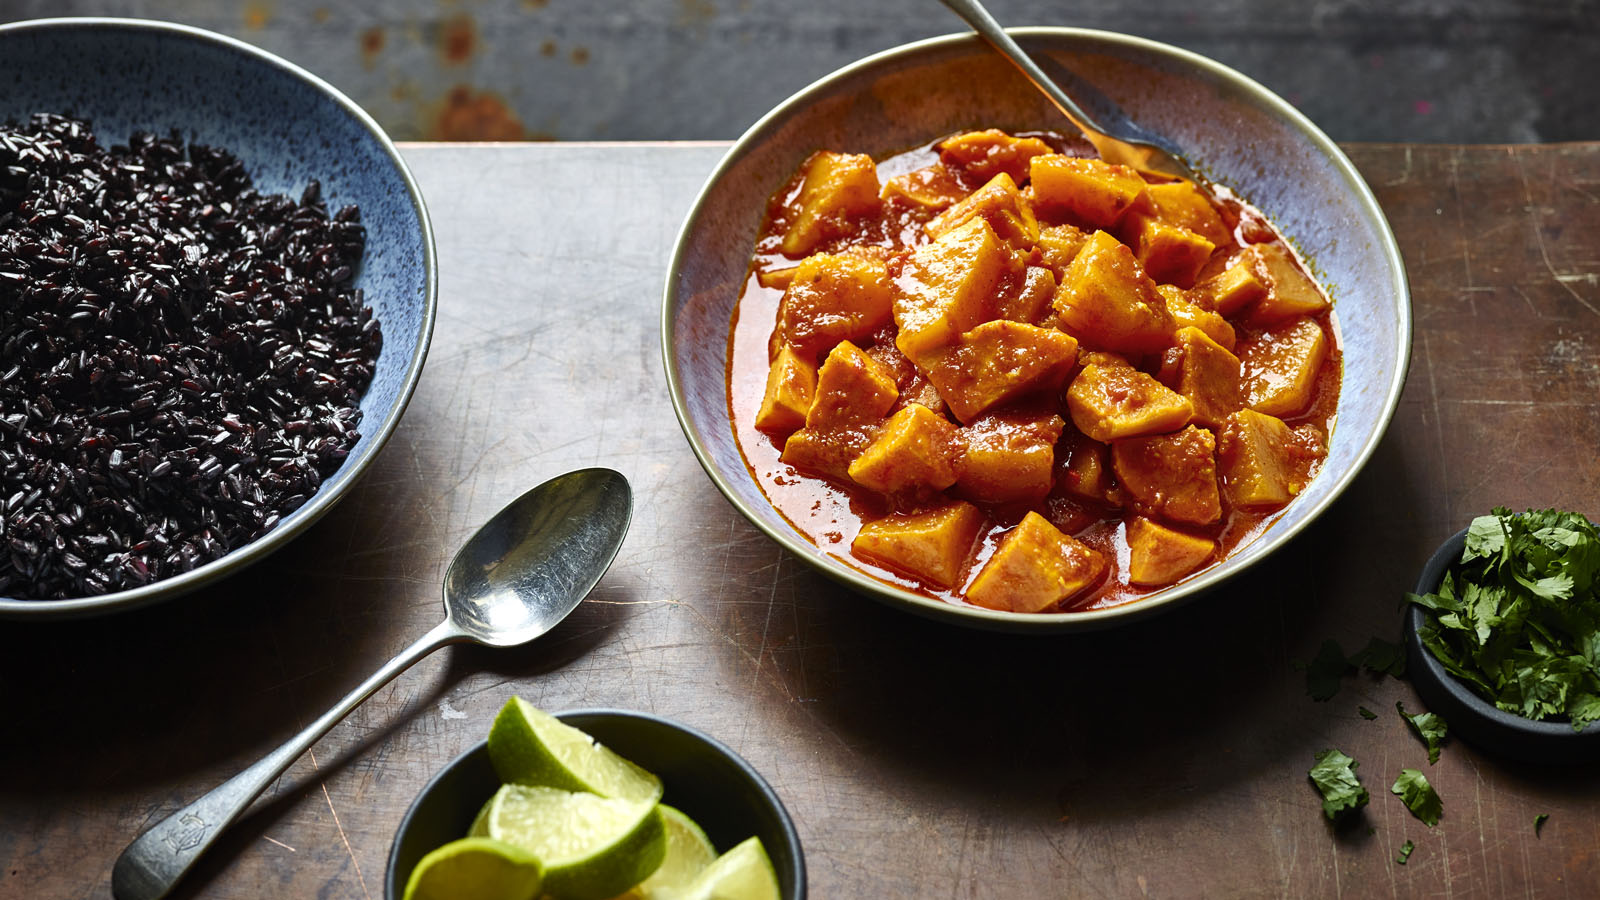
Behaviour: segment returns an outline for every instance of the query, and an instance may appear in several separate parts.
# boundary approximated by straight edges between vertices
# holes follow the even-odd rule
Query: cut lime
[[[485,819],[488,835],[532,853],[544,864],[544,891],[563,900],[601,900],[619,894],[651,875],[664,859],[667,843],[664,821],[654,802],[644,803],[555,788],[506,784],[495,794]]]
[[[681,895],[686,900],[779,900],[780,891],[775,872],[759,838],[751,837],[733,848],[710,864]]]
[[[663,795],[660,779],[601,745],[585,733],[568,725],[517,697],[512,697],[496,717],[488,738],[488,748],[492,763],[502,782],[551,787],[572,791],[586,791],[606,797],[653,804]]]
[[[404,892],[404,900],[532,900],[540,891],[542,880],[542,866],[538,858],[522,848],[489,838],[469,837],[451,842],[425,855],[412,872]]]
[[[690,818],[675,808],[662,804],[658,806],[665,826],[667,843],[665,855],[659,867],[648,878],[615,900],[671,900],[680,896],[703,870],[717,858],[715,849],[703,830]]]

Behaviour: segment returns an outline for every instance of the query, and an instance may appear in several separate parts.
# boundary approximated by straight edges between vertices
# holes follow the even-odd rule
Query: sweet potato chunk
[[[1094,228],[1108,229],[1114,226],[1131,207],[1150,208],[1146,183],[1134,169],[1098,160],[1052,154],[1033,157],[1030,162],[1031,187],[1035,201],[1040,208],[1063,213],[1074,222]]]
[[[1002,172],[982,187],[955,203],[926,224],[925,230],[929,237],[936,239],[975,218],[983,218],[1001,239],[1022,250],[1032,247],[1039,237],[1039,226],[1032,210],[1010,176]]]
[[[1177,342],[1168,355],[1168,362],[1173,370],[1170,385],[1190,400],[1194,408],[1193,421],[1211,428],[1221,427],[1228,416],[1244,406],[1244,396],[1241,386],[1241,364],[1239,359],[1199,329],[1186,326],[1177,332]]]
[[[755,420],[756,428],[772,433],[787,434],[803,426],[816,393],[817,371],[813,364],[797,355],[790,347],[784,346],[771,364],[764,397]]]
[[[894,288],[884,262],[853,255],[813,254],[798,265],[780,303],[776,334],[781,341],[793,347],[799,355],[814,361],[842,340],[861,341],[889,320],[894,297]]]
[[[1184,288],[1192,287],[1197,275],[1211,257],[1216,245],[1202,235],[1151,216],[1140,215],[1133,231],[1135,255],[1150,278],[1159,283],[1169,283]]]
[[[1035,246],[1040,264],[1049,268],[1060,278],[1087,242],[1089,235],[1072,224],[1041,227]]]
[[[819,370],[815,398],[806,418],[806,427],[817,428],[870,424],[878,421],[887,413],[899,396],[894,375],[881,363],[871,358],[849,341],[843,341],[832,350]]]
[[[984,514],[970,502],[958,501],[946,506],[916,515],[892,515],[864,524],[852,544],[852,552],[899,570],[941,589],[949,590],[958,585],[962,571],[984,522]]]
[[[874,212],[879,208],[879,185],[875,165],[870,156],[863,154],[843,154],[820,150],[811,156],[803,166],[805,174],[796,202],[796,210],[780,244],[781,251],[792,258],[804,256],[825,240],[847,233],[850,218]]]
[[[1232,237],[1218,210],[1193,182],[1181,180],[1173,182],[1147,185],[1147,190],[1157,218],[1166,223],[1198,234],[1214,245],[1220,247],[1231,243]]]
[[[1255,266],[1256,256],[1252,251],[1241,254],[1222,272],[1196,285],[1195,294],[1217,313],[1223,316],[1234,316],[1241,310],[1265,297],[1268,291],[1267,285],[1257,273]]]
[[[957,463],[957,486],[963,495],[985,503],[1003,503],[1040,499],[1048,493],[1053,483],[1054,446],[1065,427],[1064,421],[1057,415],[1033,415],[1014,412],[984,416],[961,430],[965,447]]]
[[[1127,366],[1087,364],[1073,381],[1067,392],[1068,407],[1072,421],[1081,432],[1096,440],[1105,442],[1144,435],[1175,431],[1189,422],[1193,414],[1192,402],[1147,374]]]
[[[956,461],[959,454],[959,436],[956,428],[942,416],[917,403],[910,403],[891,416],[861,453],[848,467],[848,476],[860,485],[887,494],[922,494],[940,491],[956,482]]]
[[[1174,285],[1164,284],[1158,287],[1177,328],[1192,327],[1198,328],[1219,345],[1232,352],[1237,340],[1235,328],[1219,314],[1196,302],[1194,292],[1183,290]]]
[[[1315,284],[1297,265],[1287,249],[1282,244],[1258,244],[1250,248],[1256,259],[1257,271],[1262,274],[1269,287],[1268,293],[1255,304],[1250,314],[1254,321],[1273,322],[1319,313],[1329,306],[1328,301]]]
[[[981,131],[964,133],[947,139],[938,145],[941,158],[947,165],[959,166],[976,179],[987,180],[1001,173],[1007,174],[1014,182],[1020,183],[1028,177],[1030,161],[1033,157],[1053,152],[1047,143],[1037,138],[1023,138],[1015,137],[997,129],[989,129]]]
[[[1014,295],[1003,296],[998,299],[995,310],[998,318],[1029,324],[1035,324],[1041,321],[1049,310],[1057,287],[1056,277],[1051,270],[1043,266],[1030,266],[1024,271],[1023,284]]]
[[[1059,465],[1056,477],[1058,489],[1074,496],[1100,503],[1107,503],[1114,484],[1110,463],[1110,450],[1106,444],[1080,434],[1070,441],[1064,465]]]
[[[1210,431],[1191,425],[1176,433],[1120,440],[1112,444],[1113,467],[1119,483],[1139,507],[1170,521],[1202,525],[1214,523],[1222,517],[1215,461],[1215,439]]]
[[[1303,318],[1260,334],[1239,349],[1247,405],[1256,411],[1280,417],[1298,414],[1309,406],[1314,396],[1317,377],[1326,358],[1328,341],[1320,325],[1312,319]]]
[[[1054,606],[1099,584],[1108,568],[1102,555],[1076,539],[1062,533],[1037,512],[1029,512],[1018,525],[1002,537],[993,554],[971,582],[966,593],[967,600],[982,607],[1020,612],[1039,612]]]
[[[926,371],[927,376],[957,419],[969,424],[988,409],[1029,393],[1058,390],[1076,363],[1077,343],[1072,337],[1056,330],[1005,320],[994,320],[980,325],[963,335],[956,349],[939,355]]]
[[[883,186],[879,196],[885,201],[898,201],[910,206],[931,210],[942,210],[964,197],[968,192],[945,165],[936,163],[901,175],[891,177]]]
[[[1246,409],[1232,414],[1221,432],[1218,455],[1225,492],[1231,504],[1239,508],[1270,509],[1284,506],[1303,488],[1307,478],[1303,443],[1283,421],[1273,416]]]
[[[1135,355],[1159,351],[1169,344],[1175,325],[1164,300],[1127,247],[1103,231],[1092,235],[1063,276],[1054,300],[1054,307],[1063,328],[1087,345]]]
[[[1174,583],[1210,558],[1216,549],[1216,542],[1206,537],[1174,530],[1142,517],[1136,517],[1127,523],[1126,538],[1130,553],[1128,577],[1131,584],[1145,586],[1161,586]]]
[[[987,222],[980,218],[972,219],[916,250],[908,259],[897,282],[901,292],[893,302],[893,316],[899,330],[895,343],[907,357],[925,369],[936,350],[955,344],[960,335],[993,317],[993,299],[1002,278],[1018,264]]]

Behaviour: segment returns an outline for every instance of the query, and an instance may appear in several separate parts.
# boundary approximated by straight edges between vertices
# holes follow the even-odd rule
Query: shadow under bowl
[[[1111,627],[1163,611],[1221,585],[1290,541],[1334,502],[1372,455],[1398,403],[1409,364],[1412,326],[1409,290],[1399,248],[1369,187],[1339,148],[1290,104],[1240,73],[1188,51],[1136,37],[1082,29],[1028,28],[1010,32],[1047,70],[1064,78],[1102,121],[1125,116],[1183,150],[1202,175],[1259,208],[1301,252],[1332,296],[1343,353],[1343,381],[1326,460],[1320,473],[1263,533],[1219,564],[1136,602],[1100,610],[1043,614],[1012,613],[944,602],[895,586],[819,549],[775,509],[749,471],[730,422],[728,383],[731,323],[769,199],[813,151],[827,149],[884,157],[959,131],[980,128],[1070,131],[1070,126],[1011,65],[971,34],[930,39],[885,51],[830,74],[782,103],[739,138],[710,177],[680,231],[666,285],[663,308],[663,351],[671,399],[685,435],[712,482],[747,519],[794,555],[850,588],[909,612],[972,627],[1019,632],[1062,632]]]
[[[1501,710],[1448,672],[1422,643],[1419,634],[1428,611],[1411,603],[1405,613],[1407,668],[1415,689],[1430,711],[1442,717],[1450,733],[1486,752],[1525,762],[1544,764],[1575,764],[1600,760],[1600,722],[1591,723],[1578,732],[1567,722],[1536,721]],[[1462,558],[1467,532],[1465,528],[1446,540],[1424,566],[1414,591],[1418,594],[1436,593],[1448,569]]]
[[[241,161],[258,191],[298,198],[310,180],[319,180],[330,213],[346,205],[358,205],[367,236],[365,256],[351,286],[362,291],[382,329],[383,343],[372,381],[361,401],[360,437],[337,472],[324,480],[315,494],[263,536],[189,572],[134,589],[85,598],[54,600],[0,599],[0,618],[45,618],[89,615],[138,607],[191,591],[254,563],[293,539],[329,510],[363,474],[396,427],[420,377],[435,318],[436,274],[433,236],[420,192],[394,145],[370,116],[326,82],[274,55],[234,39],[190,27],[147,20],[72,18],[29,20],[0,27],[0,120],[23,120],[40,111],[89,119],[101,146],[125,144],[133,131],[146,131],[227,149]]]
[[[665,787],[663,802],[679,809],[700,825],[720,853],[753,835],[761,839],[775,868],[783,900],[805,900],[806,876],[801,842],[785,807],[761,775],[727,746],[692,728],[647,713],[610,709],[587,709],[559,713],[556,718],[585,732],[610,749],[660,777]],[[385,882],[385,900],[400,900],[415,864],[431,850],[465,836],[479,810],[501,785],[488,756],[487,743],[483,741],[447,765],[425,786],[402,819],[391,850]]]

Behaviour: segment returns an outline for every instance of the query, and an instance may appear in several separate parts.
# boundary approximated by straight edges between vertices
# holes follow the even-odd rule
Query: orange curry
[[[1067,152],[1060,136],[986,131],[959,134],[876,163],[866,155],[815,152],[770,203],[730,334],[729,401],[733,427],[750,470],[781,514],[820,548],[885,581],[953,602],[1018,612],[1072,611],[1120,604],[1189,577],[1249,542],[1312,478],[1323,460],[1340,387],[1340,353],[1330,303],[1281,236],[1258,212],[1219,188],[1145,178],[1133,170]]]

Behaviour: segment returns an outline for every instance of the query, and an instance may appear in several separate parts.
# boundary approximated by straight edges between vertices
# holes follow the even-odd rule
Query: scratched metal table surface
[[[551,709],[617,705],[674,717],[726,741],[764,773],[796,818],[816,898],[1108,896],[1586,896],[1600,883],[1600,776],[1503,763],[1453,741],[1432,768],[1393,707],[1421,708],[1407,682],[1353,675],[1329,703],[1311,702],[1296,664],[1331,636],[1353,651],[1372,636],[1399,637],[1399,598],[1436,542],[1491,505],[1598,508],[1600,346],[1600,144],[1503,147],[1360,145],[1349,148],[1391,217],[1409,265],[1416,305],[1415,362],[1396,422],[1355,487],[1294,545],[1223,592],[1134,628],[1083,637],[1031,639],[958,630],[892,611],[825,582],[742,521],[698,469],[669,408],[658,348],[657,311],[671,240],[698,187],[723,150],[719,145],[408,145],[440,238],[441,298],[437,334],[421,385],[401,427],[364,483],[303,538],[243,576],[162,607],[92,621],[0,625],[0,898],[106,897],[113,858],[141,827],[264,754],[440,617],[439,579],[456,545],[503,503],[534,483],[577,466],[611,465],[633,480],[638,508],[626,547],[590,600],[558,631],[523,651],[446,650],[397,679],[296,763],[178,891],[181,897],[377,898],[393,831],[414,794],[437,768],[484,735],[493,714],[512,693]],[[1353,828],[1330,830],[1305,775],[1314,753],[1334,745],[1356,758],[1373,801]],[[1386,789],[1401,767],[1423,767],[1443,798],[1443,821],[1427,829]],[[1406,839],[1417,845],[1407,865],[1394,860]]]

